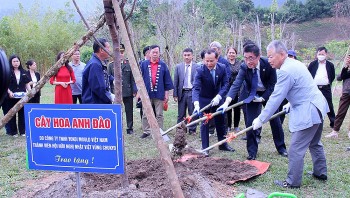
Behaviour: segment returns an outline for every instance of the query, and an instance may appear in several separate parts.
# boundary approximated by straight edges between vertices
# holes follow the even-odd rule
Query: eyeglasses
[[[257,57],[249,56],[251,57],[244,57],[244,60],[247,61],[253,61],[257,59]]]

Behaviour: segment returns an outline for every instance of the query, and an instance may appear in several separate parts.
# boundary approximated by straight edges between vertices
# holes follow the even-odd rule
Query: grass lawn
[[[336,140],[323,138],[322,140],[325,148],[328,168],[328,182],[323,182],[319,181],[306,174],[306,172],[312,170],[312,161],[309,153],[306,154],[302,187],[299,189],[282,189],[277,187],[272,183],[276,179],[285,180],[288,167],[288,159],[279,156],[274,146],[269,125],[265,124],[262,134],[262,141],[259,146],[258,160],[271,163],[269,170],[263,175],[257,177],[246,182],[240,182],[232,186],[232,190],[238,193],[244,192],[249,188],[253,188],[262,191],[267,194],[278,191],[292,193],[300,197],[350,197],[350,176],[349,156],[350,152],[346,151],[346,147],[350,146],[350,142],[347,136],[347,127],[350,123],[347,117],[340,132],[340,138]],[[1,169],[0,176],[0,197],[11,197],[15,191],[19,189],[26,183],[22,182],[29,179],[39,178],[50,173],[50,172],[27,170],[25,161],[26,149],[25,137],[14,138],[6,135],[3,128],[0,134],[0,165]],[[139,109],[135,109],[134,114],[134,130],[136,133],[132,135],[126,135],[125,130],[125,152],[127,160],[132,160],[144,158],[155,158],[159,155],[154,142],[151,138],[141,139],[139,137],[142,133],[139,113]],[[238,138],[229,144],[237,150],[233,153],[222,152],[215,148],[209,153],[214,157],[221,157],[243,161],[247,158],[246,145],[246,141],[242,140]],[[176,123],[177,110],[177,106],[171,99],[169,109],[165,114],[165,121],[164,125],[166,129]],[[41,103],[53,103],[54,93],[54,87],[50,85],[46,85],[42,92]],[[200,149],[199,128],[197,128],[197,135],[187,136],[187,140],[192,147]],[[284,125],[285,133],[285,142],[289,148],[290,136],[287,125],[288,121],[288,115]],[[331,131],[327,117],[324,126],[323,136],[327,133]],[[336,112],[338,107],[339,97],[333,99]],[[211,136],[212,144],[217,141],[215,136]],[[239,127],[243,128],[243,116]],[[169,134],[173,137],[174,131]]]

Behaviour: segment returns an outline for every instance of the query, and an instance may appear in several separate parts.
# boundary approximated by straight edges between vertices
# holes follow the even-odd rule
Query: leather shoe
[[[219,150],[226,151],[234,152],[236,150],[234,149],[228,145],[226,143],[225,145],[221,145],[219,146]]]
[[[127,129],[127,134],[133,134],[133,132],[134,134],[133,129]]]
[[[300,186],[293,186],[286,181],[275,180],[274,183],[278,186],[284,188],[300,188]]]
[[[278,153],[283,157],[288,157],[288,153],[285,151],[280,152]]]
[[[196,131],[194,130],[189,130],[189,135],[192,135],[196,133]]]
[[[322,174],[318,176],[319,175],[316,175],[311,171],[306,172],[310,175],[311,175],[317,179],[319,180],[326,181],[328,179],[327,176],[327,175]]]
[[[247,136],[244,136],[240,139],[243,140],[247,140]]]
[[[150,134],[143,133],[143,134],[139,137],[143,139],[144,138],[148,137]]]
[[[256,158],[256,156],[249,155],[247,158],[247,160],[255,160]]]

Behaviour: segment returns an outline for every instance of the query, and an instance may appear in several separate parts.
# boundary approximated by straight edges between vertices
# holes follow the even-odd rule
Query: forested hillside
[[[308,0],[304,2],[296,0],[286,0],[282,6],[278,0],[272,0],[269,7],[255,6],[256,1],[246,0],[190,0],[184,1],[171,0],[167,1],[151,0],[141,0],[136,2],[136,5],[128,22],[131,28],[134,45],[138,55],[144,46],[156,43],[160,45],[163,58],[167,61],[170,67],[181,60],[181,51],[188,46],[195,50],[195,56],[211,42],[216,40],[222,43],[225,48],[231,45],[237,48],[241,53],[243,43],[249,39],[261,46],[263,52],[267,43],[275,39],[283,40],[289,48],[296,49],[301,59],[309,59],[313,57],[315,47],[322,45],[330,46],[334,58],[340,58],[346,51],[350,38],[350,0]],[[47,9],[38,5],[29,8],[19,7],[17,11],[10,15],[0,18],[0,45],[9,54],[16,53],[25,59],[34,58],[41,65],[40,70],[45,71],[54,61],[57,52],[68,48],[85,33],[85,28],[82,22],[74,20],[75,9],[68,2],[65,7],[59,10]],[[102,13],[102,7],[97,6],[86,18],[90,24],[95,23]],[[91,55],[91,47],[85,47],[81,50],[85,60]],[[106,27],[98,32],[98,36],[108,37],[108,32]],[[132,8],[132,0],[127,3],[126,10],[128,14]]]

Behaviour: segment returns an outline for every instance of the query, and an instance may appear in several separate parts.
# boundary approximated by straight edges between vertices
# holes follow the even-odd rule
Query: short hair
[[[211,49],[209,49],[205,51],[204,58],[206,53],[207,54],[209,55],[213,53],[215,54],[215,58],[218,58],[218,54],[215,50]]]
[[[243,48],[248,45],[255,45],[255,44],[252,40],[248,39],[248,41],[247,39],[243,45]]]
[[[9,64],[12,70],[13,70],[12,60],[15,58],[17,58],[19,61],[20,62],[19,69],[22,70],[23,68],[20,57],[18,55],[14,54],[10,56],[9,60]]]
[[[151,45],[150,48],[150,50],[157,48],[159,48],[159,49],[161,48],[157,45]]]
[[[230,49],[233,49],[237,55],[237,51],[236,48],[235,48],[232,46],[231,46],[227,48],[226,55],[228,53]]]
[[[260,51],[259,47],[255,44],[249,44],[245,46],[243,52],[244,53],[252,53],[256,56],[259,56],[260,55]]]
[[[200,53],[201,60],[202,58],[203,60],[206,52],[206,50],[202,50]]]
[[[222,47],[222,45],[217,41],[213,41],[210,45],[210,47],[215,47],[221,49]]]
[[[32,59],[29,60],[25,63],[27,68],[28,70],[29,68],[29,67],[33,65],[35,61]]]
[[[150,49],[150,46],[147,46],[143,48],[143,55],[146,56],[147,51],[151,50]]]
[[[93,49],[94,53],[100,52],[99,51],[101,48],[99,44],[98,43],[99,42],[100,43],[104,46],[103,47],[107,46],[105,45],[107,41],[107,40],[103,38],[98,38],[97,40],[99,41],[97,42],[95,41],[93,44]]]
[[[327,51],[326,47],[322,46],[323,47],[319,47],[317,50],[317,52],[323,51],[323,50],[327,53],[328,53],[328,49]]]
[[[186,48],[183,50],[183,54],[185,52],[189,52],[193,53],[193,50],[190,48]]]
[[[273,40],[267,47],[266,49],[267,51],[271,49],[274,49],[276,53],[280,53],[284,52],[286,55],[288,51],[286,45],[282,42],[279,40]]]

